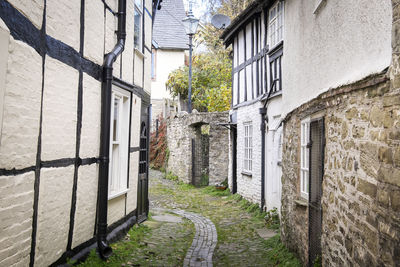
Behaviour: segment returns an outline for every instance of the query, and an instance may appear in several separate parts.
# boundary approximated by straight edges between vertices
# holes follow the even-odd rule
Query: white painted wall
[[[283,102],[283,115],[331,88],[357,81],[371,74],[379,72],[389,66],[391,58],[391,41],[392,9],[390,0],[354,0],[350,2],[346,0],[326,0],[326,5],[321,7],[318,12],[314,14],[314,1],[298,0],[285,0],[285,38],[282,68],[284,97]]]
[[[166,89],[165,83],[168,79],[168,75],[173,71],[184,65],[185,59],[185,51],[181,50],[167,50],[157,49],[155,57],[156,64],[155,68],[156,74],[155,80],[152,80],[151,85],[152,90],[151,94],[151,98],[154,99],[172,98],[170,93]]]
[[[274,97],[270,100],[267,109],[268,122],[266,130],[266,138],[265,149],[266,153],[265,164],[265,206],[268,211],[276,207],[279,213],[280,212],[281,202],[281,176],[282,174],[281,167],[278,163],[280,159],[279,156],[279,148],[280,140],[282,132],[282,127],[279,127],[281,119],[282,103],[282,95]]]

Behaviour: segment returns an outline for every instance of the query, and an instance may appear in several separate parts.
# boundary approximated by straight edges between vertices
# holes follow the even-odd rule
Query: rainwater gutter
[[[267,111],[267,105],[274,87],[279,79],[275,79],[271,85],[270,89],[266,98],[265,97],[265,102],[262,108],[259,109],[259,113],[261,116],[261,128],[260,126],[261,134],[261,203],[260,207],[261,211],[264,211],[265,199],[265,142],[266,126],[268,122]]]
[[[103,72],[101,106],[101,123],[100,146],[99,179],[98,211],[97,224],[97,245],[99,254],[102,259],[108,259],[112,254],[112,248],[108,245],[107,236],[108,189],[109,171],[109,160],[110,141],[111,101],[112,91],[113,69],[113,64],[117,58],[124,50],[126,35],[126,0],[118,0],[118,17],[117,42],[112,51],[106,55],[103,64]]]

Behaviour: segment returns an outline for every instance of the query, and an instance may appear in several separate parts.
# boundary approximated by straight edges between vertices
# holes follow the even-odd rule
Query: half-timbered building
[[[106,0],[50,1],[0,0],[0,266],[47,266],[54,263],[61,263],[68,258],[77,259],[96,246],[102,258],[107,258],[112,253],[108,243],[135,223],[146,219],[148,210],[147,188],[148,170],[148,136],[150,109],[152,14],[157,5],[150,0]]]
[[[282,78],[282,64],[284,41],[284,2],[278,1],[266,1],[263,5],[256,1],[252,4],[236,18],[224,32],[222,36],[226,45],[232,45],[233,52],[232,71],[232,100],[230,113],[232,134],[232,151],[231,164],[232,168],[229,179],[231,189],[250,201],[260,204],[261,208],[271,209],[276,208],[280,211],[281,179],[281,166],[280,162],[282,135],[281,118],[281,107],[283,87]]]

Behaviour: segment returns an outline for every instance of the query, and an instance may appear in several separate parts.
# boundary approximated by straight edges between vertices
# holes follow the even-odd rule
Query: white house
[[[162,4],[163,8],[157,12],[154,22],[152,57],[152,67],[151,71],[152,83],[151,81],[152,89],[151,100],[153,115],[153,126],[155,121],[161,115],[165,118],[169,116],[170,111],[177,111],[177,102],[173,100],[165,85],[168,79],[169,74],[180,67],[185,65],[186,53],[188,49],[188,36],[186,35],[182,20],[187,16],[184,7],[183,0],[163,0]]]
[[[282,2],[277,1],[266,9],[260,8],[259,2],[254,2],[236,18],[232,22],[222,35],[226,45],[232,45],[233,51],[231,123],[231,128],[236,128],[232,131],[233,149],[234,153],[231,158],[232,172],[229,178],[231,189],[254,203],[259,203],[262,209],[270,210],[274,208],[280,210],[281,196],[281,159],[282,129],[281,125],[282,95],[284,88],[282,81],[282,70],[281,65],[284,47],[284,6]]]

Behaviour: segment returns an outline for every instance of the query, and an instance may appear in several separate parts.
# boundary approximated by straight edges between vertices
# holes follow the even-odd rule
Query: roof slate
[[[161,10],[158,10],[155,19],[153,27],[153,39],[158,45],[160,49],[188,49],[188,37],[186,34],[182,21],[186,17],[186,13],[184,7],[183,0],[163,0]]]

